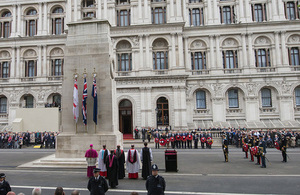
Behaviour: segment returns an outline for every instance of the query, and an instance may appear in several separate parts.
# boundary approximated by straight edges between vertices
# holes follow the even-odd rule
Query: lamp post
[[[156,106],[155,110],[156,114],[156,128],[158,131],[158,112],[159,110]]]

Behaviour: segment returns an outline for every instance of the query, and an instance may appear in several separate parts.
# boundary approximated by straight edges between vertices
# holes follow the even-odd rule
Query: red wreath
[[[244,152],[248,152],[249,147],[248,144],[244,144],[243,147]]]
[[[257,156],[258,154],[258,146],[255,146],[253,149],[253,155]]]
[[[171,142],[174,142],[175,140],[174,136],[173,138],[172,136],[170,139]]]
[[[206,138],[204,137],[202,137],[201,140],[202,143],[205,143],[206,142]]]
[[[182,138],[179,134],[178,136],[177,134],[176,139],[178,141],[182,140]]]
[[[159,139],[157,138],[155,138],[155,143],[159,143]]]
[[[170,139],[168,137],[166,140],[167,145],[170,141]]]
[[[210,145],[214,144],[213,143],[213,139],[210,137],[207,138],[207,143]]]
[[[162,138],[162,139],[159,140],[160,145],[163,146],[166,144],[166,140]]]
[[[187,136],[183,135],[182,137],[182,141],[185,141],[183,142],[187,141]]]
[[[192,135],[188,135],[188,140],[192,141],[193,140],[193,136]]]

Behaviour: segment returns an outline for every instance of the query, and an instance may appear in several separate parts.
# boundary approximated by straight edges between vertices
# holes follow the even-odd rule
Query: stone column
[[[216,69],[215,59],[214,52],[214,43],[213,39],[214,37],[213,35],[209,35],[209,42],[210,54],[211,68],[212,69]]]
[[[16,73],[16,78],[19,78],[21,75],[21,63],[20,59],[21,61],[20,51],[20,47],[18,47],[20,46],[16,47],[16,54],[17,52],[16,63],[15,67]]]
[[[140,115],[141,125],[143,126],[147,126],[146,124],[148,120],[146,120],[146,113],[147,115],[146,108],[147,108],[146,101],[147,103],[146,98],[147,98],[146,91],[146,87],[139,87],[140,95],[140,105],[141,117]]]
[[[13,14],[13,19],[11,23],[12,27],[11,25],[11,37],[15,37],[16,35],[16,30],[17,16],[17,8],[15,4],[13,5],[13,9],[12,16]]]
[[[175,37],[175,33],[171,33],[171,55],[170,53],[171,59],[168,61],[170,61],[170,65],[172,65],[168,67],[177,67],[178,65],[176,61],[177,61],[176,58],[177,60],[176,56],[176,52],[175,48],[176,50],[175,46],[176,48]]]
[[[47,19],[48,17],[47,6],[47,2],[45,2],[43,7],[44,9],[44,15],[42,16],[44,16],[43,20],[44,18],[43,23],[43,33],[41,34],[46,35],[50,32],[48,32],[48,28],[49,28]]]
[[[212,15],[213,11],[212,13],[212,7],[211,0],[207,0],[207,10],[208,14],[207,12],[208,16],[208,21],[207,19],[208,23],[208,24],[212,24],[213,22]]]
[[[216,57],[215,68],[218,69],[222,69],[223,67],[222,61],[222,57],[220,49],[220,35],[215,35],[216,39],[216,55],[215,59]]]
[[[255,68],[254,59],[255,58],[252,45],[252,35],[250,32],[248,35],[248,52],[249,60],[248,58],[249,67],[250,69]]]
[[[21,27],[24,25],[21,25],[21,20],[22,16],[21,11],[21,7],[19,3],[17,6],[17,12],[18,16],[17,21],[17,35],[22,35],[22,31],[23,31]]]
[[[285,96],[280,96],[278,97],[279,101],[279,106],[280,120],[283,121],[294,121],[294,107],[293,96],[289,95]]]
[[[138,17],[140,23],[142,20],[142,0],[138,0]]]
[[[107,0],[104,0],[104,12],[103,10],[104,16],[103,17],[104,19],[108,19],[107,16],[108,9],[107,11],[108,7],[107,6]]]
[[[259,114],[259,106],[260,108],[258,97],[256,96],[250,96],[245,98],[246,115],[246,121],[248,122],[259,121],[260,117],[259,116],[260,112]]]
[[[176,0],[176,5],[177,9],[176,12],[177,19],[175,20],[179,21],[182,21],[182,15],[181,11],[182,13],[181,8],[181,0]]]
[[[147,19],[149,19],[148,15],[148,11],[149,7],[148,6],[148,0],[144,0],[144,22],[148,22],[146,23],[151,22]]]
[[[47,45],[42,45],[43,49],[43,56],[42,71],[42,75],[43,77],[47,77],[48,76],[47,73]]]
[[[286,20],[285,15],[285,9],[284,2],[280,0],[276,1],[278,2],[278,9],[279,13],[277,14],[279,14],[278,19],[281,20]]]
[[[173,92],[174,100],[173,104],[174,104],[173,110],[174,114],[174,128],[180,128],[180,120],[181,122],[180,118],[178,110],[179,110],[179,102],[181,101],[178,101],[180,98],[178,91],[179,91],[179,86],[173,86]],[[170,118],[172,117],[169,117],[169,124],[171,123]],[[171,111],[169,106],[169,112]],[[169,116],[171,116],[171,113],[169,113]]]
[[[98,19],[102,19],[102,1],[100,0],[98,0],[97,5],[97,17]]]
[[[219,15],[220,17],[220,11],[218,10],[217,1],[218,0],[213,0],[213,10],[212,8],[213,12],[213,19],[214,19],[213,23],[215,24],[219,24],[220,22]]]
[[[278,14],[277,10],[276,1],[274,0],[271,1],[272,6],[272,10],[268,9],[273,12],[269,12],[272,13],[272,21],[274,21],[278,20]],[[266,6],[268,5],[267,3]]]
[[[144,53],[143,50],[143,35],[139,35],[139,65],[140,63],[139,69],[146,69],[146,63],[144,63],[143,58]]]
[[[185,68],[186,70],[190,70],[191,68],[191,60],[189,58],[190,54],[189,56],[188,41],[189,37],[187,36],[182,37],[184,38],[184,49],[185,63],[184,63],[186,67]]]
[[[156,126],[155,122],[157,121],[155,120],[154,119],[154,123],[151,121],[152,117],[152,112],[150,111],[154,110],[152,108],[152,102],[151,104],[152,100],[151,95],[152,87],[148,86],[146,88],[146,93],[147,99],[146,97],[147,106],[146,104],[147,110],[148,112],[145,114],[146,118],[146,123],[145,121],[146,126],[152,126],[152,124],[154,124],[154,126]],[[156,107],[156,102],[155,104],[155,109]],[[156,117],[156,114],[155,115]]]
[[[248,66],[249,64],[247,62],[248,57],[250,58],[251,56],[247,56],[246,43],[246,36],[245,38],[246,34],[244,33],[242,33],[242,57],[243,61],[242,62],[243,64],[241,68],[243,68],[245,71],[245,67],[246,68],[250,67]]]
[[[78,0],[74,0],[74,21],[76,22],[78,19]]]
[[[150,48],[149,41],[149,34],[145,34],[145,38],[146,38],[145,42],[146,52],[146,68],[148,69],[152,69],[151,67],[151,63],[152,64],[150,60],[151,60],[150,53],[149,46]]]
[[[42,7],[42,3],[39,3],[39,7],[38,14],[39,17],[38,22],[38,28],[37,35],[42,35],[43,29],[43,25],[46,25],[44,24],[43,23],[43,16],[42,18],[43,14]]]
[[[277,69],[277,65],[276,62],[277,61],[276,57],[277,59],[275,47],[273,44],[270,49],[270,53],[271,57],[270,55],[271,61],[271,67],[276,67]]]
[[[16,63],[16,47],[14,46],[11,48],[12,50],[11,62],[10,73],[9,77],[11,78],[15,78]]]
[[[185,26],[189,26],[189,21],[188,23],[189,19],[189,14],[186,6],[187,4],[187,0],[183,0],[183,21],[187,21],[185,22]]]
[[[170,10],[170,15],[171,21],[174,21],[174,1],[172,0],[170,0],[170,8],[169,6]]]
[[[178,37],[178,66],[180,67],[184,67],[184,61],[183,52],[184,54],[183,45],[183,40],[182,33],[177,33]]]
[[[249,3],[249,0],[245,0],[244,7],[245,5],[245,21],[247,22],[251,22],[252,21],[251,12],[251,7]]]
[[[66,9],[65,14],[66,12],[66,19],[65,23],[69,23],[69,22],[73,21],[72,18],[72,1],[70,0],[67,1]],[[68,27],[66,24],[65,27],[66,25],[65,29],[69,28]]]
[[[179,110],[180,110],[181,128],[187,129],[186,128],[188,127],[187,122],[187,108],[186,101],[187,103],[186,96],[186,87],[184,86],[179,86],[180,105]],[[176,99],[175,100],[176,102]]]
[[[246,22],[245,21],[244,9],[243,0],[239,0],[239,12],[240,16],[238,17],[240,17],[240,21],[242,22]]]
[[[277,30],[275,33],[275,50],[276,60],[276,64],[277,68],[279,66],[281,66],[281,56],[280,52],[279,39],[279,33]]]
[[[42,46],[40,45],[36,46],[38,47],[38,54],[37,69],[37,77],[41,77],[42,73]]]
[[[289,65],[288,56],[286,50],[287,52],[285,37],[285,31],[281,31],[281,46],[282,60],[283,66],[284,66],[288,67]]]

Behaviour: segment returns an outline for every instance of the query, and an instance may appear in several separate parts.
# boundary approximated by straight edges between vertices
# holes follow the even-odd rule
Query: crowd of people
[[[0,149],[20,149],[24,146],[28,147],[32,145],[40,145],[40,148],[55,148],[56,136],[57,138],[58,133],[54,132],[28,132],[30,131],[24,132],[15,132],[5,131],[1,133],[0,134]]]
[[[254,162],[255,156],[257,159],[256,165],[261,165],[261,168],[266,168],[266,159],[267,148],[274,147],[282,153],[283,163],[287,163],[287,147],[296,147],[299,137],[299,133],[284,129],[282,130],[255,131],[246,130],[238,131],[233,131],[229,130],[227,131],[223,131],[222,136],[223,137],[222,142],[222,147],[224,155],[225,162],[228,162],[228,146],[230,143],[236,145],[236,147],[241,147],[243,152],[245,153],[245,158],[248,159],[248,152],[251,158],[250,162]]]
[[[143,147],[140,152],[134,148],[134,145],[131,145],[131,148],[127,151],[127,155],[126,160],[124,152],[120,147],[119,144],[115,150],[108,150],[104,144],[103,147],[98,153],[93,147],[93,144],[90,145],[90,149],[86,150],[85,156],[87,163],[87,177],[90,178],[88,184],[88,189],[92,195],[100,195],[104,194],[108,190],[108,186],[115,188],[119,184],[119,180],[125,178],[125,162],[126,164],[126,169],[128,173],[128,179],[138,179],[139,175],[140,164],[140,160],[142,164],[142,177],[146,182],[146,188],[149,195],[159,195],[164,194],[165,189],[166,185],[164,178],[158,175],[158,167],[156,164],[152,164],[153,160],[152,150],[148,147],[148,143],[145,142]],[[98,167],[95,166],[98,159]],[[108,184],[107,182],[104,178],[108,178]]]

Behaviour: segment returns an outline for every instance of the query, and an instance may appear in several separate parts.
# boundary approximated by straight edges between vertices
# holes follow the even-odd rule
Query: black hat
[[[154,171],[158,171],[159,170],[157,165],[155,164],[152,165],[152,170]]]
[[[0,178],[5,178],[7,176],[3,173],[0,173]]]
[[[260,134],[259,137],[263,137],[264,136]]]
[[[93,170],[93,174],[94,173],[100,172],[101,169],[99,168],[94,168]]]

